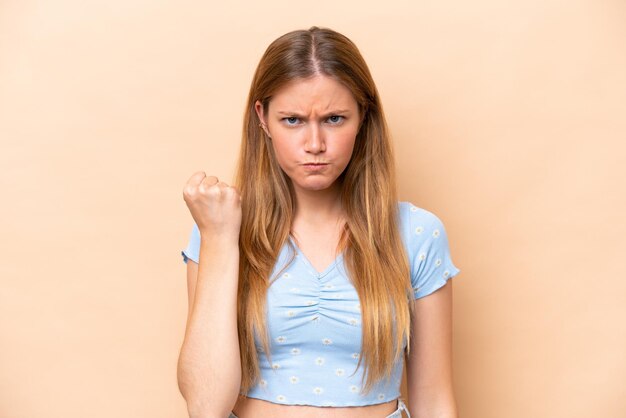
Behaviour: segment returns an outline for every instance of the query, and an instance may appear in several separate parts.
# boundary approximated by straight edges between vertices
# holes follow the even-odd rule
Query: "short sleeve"
[[[187,246],[181,253],[184,263],[187,263],[189,258],[197,263],[199,262],[200,238],[200,233],[197,224],[194,223],[191,231],[189,235],[189,240]]]
[[[452,262],[447,234],[442,221],[434,214],[404,201],[400,211],[403,221],[403,234],[405,238],[410,265],[412,286],[415,300],[429,295],[445,285],[449,279],[461,272]]]

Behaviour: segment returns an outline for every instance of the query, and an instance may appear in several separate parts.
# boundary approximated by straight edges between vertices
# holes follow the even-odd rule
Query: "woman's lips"
[[[302,166],[308,171],[310,171],[315,172],[324,170],[328,165],[327,163],[303,163]]]

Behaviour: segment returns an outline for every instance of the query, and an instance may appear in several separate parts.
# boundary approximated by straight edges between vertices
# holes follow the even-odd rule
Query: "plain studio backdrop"
[[[0,418],[65,417],[186,417],[186,406],[176,384],[176,363],[184,332],[187,308],[185,269],[180,252],[186,245],[193,221],[182,198],[182,187],[194,171],[203,170],[230,183],[238,154],[244,105],[255,66],[269,42],[285,32],[317,25],[339,30],[355,42],[369,65],[382,97],[396,152],[400,197],[437,214],[447,227],[453,259],[462,272],[454,280],[454,379],[460,414],[464,418],[618,418],[626,416],[626,279],[623,268],[626,202],[626,4],[621,0],[433,1],[335,2],[209,2],[136,0],[82,1],[0,0]]]

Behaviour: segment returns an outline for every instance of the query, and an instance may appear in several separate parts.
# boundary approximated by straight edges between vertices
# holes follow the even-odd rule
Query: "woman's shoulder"
[[[439,217],[432,212],[407,201],[399,201],[398,206],[400,225],[402,230],[417,228],[421,227],[424,228],[437,228],[443,226],[442,222]]]
[[[399,202],[400,226],[402,239],[405,245],[410,266],[412,284],[415,294],[415,298],[420,298],[430,294],[445,284],[447,280],[461,271],[452,262],[446,230],[440,218],[432,212],[417,206],[409,202]]]
[[[434,213],[410,202],[398,201],[399,215],[399,219],[398,224],[402,240],[410,253],[415,251],[419,248],[439,242],[447,245],[447,238],[445,226],[440,218]]]

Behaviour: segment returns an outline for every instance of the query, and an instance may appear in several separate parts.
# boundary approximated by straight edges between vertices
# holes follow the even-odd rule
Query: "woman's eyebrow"
[[[277,113],[280,114],[290,116],[301,116],[303,115],[296,111],[290,111],[278,110]],[[338,110],[333,110],[326,112],[325,111],[325,115],[332,115],[344,113],[348,113],[350,110],[346,109],[336,109]]]

